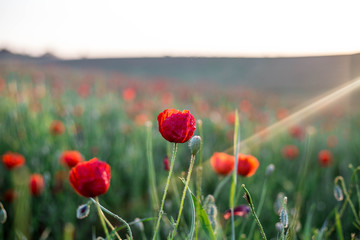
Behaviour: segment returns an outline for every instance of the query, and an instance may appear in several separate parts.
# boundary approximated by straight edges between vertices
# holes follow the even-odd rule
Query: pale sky
[[[150,56],[263,56],[319,55],[360,52],[360,1],[300,0],[228,1],[187,1],[155,0],[135,1],[105,0],[101,1],[69,0],[56,1],[46,0],[0,0],[0,49],[5,47],[15,52],[37,55],[50,51],[63,58],[88,57]]]

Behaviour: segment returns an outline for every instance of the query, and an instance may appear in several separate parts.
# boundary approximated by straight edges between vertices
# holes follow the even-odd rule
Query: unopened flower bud
[[[89,214],[90,210],[90,208],[89,204],[82,204],[84,205],[80,205],[77,209],[77,211],[76,215],[78,219],[82,219],[86,218]]]
[[[189,147],[191,151],[192,155],[196,155],[199,150],[200,150],[201,142],[201,137],[199,136],[194,136],[190,139],[189,143]]]
[[[337,201],[342,201],[343,199],[343,193],[341,188],[337,185],[335,185],[334,190],[334,196]]]
[[[1,202],[0,203],[0,223],[3,224],[6,222],[7,218],[7,213]]]
[[[271,164],[267,166],[265,175],[268,176],[272,174],[272,173],[275,169],[275,168],[274,164]]]
[[[140,218],[135,218],[135,225],[142,231],[144,231],[144,227],[143,223]]]

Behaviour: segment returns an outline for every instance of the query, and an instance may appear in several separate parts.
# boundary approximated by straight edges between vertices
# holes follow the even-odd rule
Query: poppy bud
[[[83,219],[87,217],[89,215],[90,211],[90,205],[88,204],[83,204],[81,205],[77,208],[77,210],[76,215],[78,219]]]
[[[337,201],[342,201],[343,199],[343,193],[341,188],[337,185],[335,185],[334,190],[334,196]]]
[[[267,166],[265,175],[268,176],[272,174],[274,172],[275,168],[274,164],[271,164]]]
[[[1,202],[0,203],[0,223],[3,224],[6,222],[7,218],[7,213]]]
[[[196,128],[196,123],[195,119],[188,110],[184,110],[181,112],[175,109],[166,109],[158,115],[157,119],[159,126],[159,131],[164,138],[165,139],[170,142],[179,143],[183,143],[188,141],[193,135]]]
[[[72,186],[77,193],[85,197],[95,197],[102,194],[106,193],[110,185],[111,171],[110,166],[106,163],[98,160],[96,157],[91,160],[84,162],[78,164],[70,170],[69,179]]]
[[[201,144],[201,137],[199,136],[194,136],[190,139],[189,143],[189,147],[191,151],[192,155],[196,155],[200,148]]]

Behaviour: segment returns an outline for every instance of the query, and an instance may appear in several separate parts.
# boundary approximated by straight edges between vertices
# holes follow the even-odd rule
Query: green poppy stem
[[[158,234],[160,222],[163,214],[163,209],[169,185],[171,177],[173,170],[175,159],[176,154],[177,150],[177,143],[174,143],[173,151],[170,168],[167,180],[164,191],[161,204],[157,221],[154,233],[153,240],[156,240],[157,232]]]
[[[172,233],[171,239],[173,239],[175,235],[180,221],[183,208],[185,198],[188,186],[190,181],[191,175],[195,160],[195,155],[192,154],[191,157],[190,164],[189,168],[185,185],[182,196],[181,200],[180,207],[176,223],[175,227]]]

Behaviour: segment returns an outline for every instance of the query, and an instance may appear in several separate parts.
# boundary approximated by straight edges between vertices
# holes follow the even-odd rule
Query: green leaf
[[[335,222],[337,231],[338,239],[340,240],[344,240],[342,228],[340,220],[340,216],[337,210],[335,212]]]
[[[188,193],[190,194],[192,198],[193,204],[195,207],[196,212],[200,213],[199,214],[200,223],[203,230],[204,230],[208,237],[208,239],[215,240],[216,240],[216,238],[212,227],[207,214],[205,210],[203,208],[198,200],[194,195],[188,187],[187,189]],[[195,221],[193,218],[193,224],[191,225],[195,225]],[[193,228],[193,226],[190,227]],[[190,234],[189,237],[191,236],[192,237]],[[185,185],[184,181],[183,182]],[[190,233],[191,235],[191,230]]]

